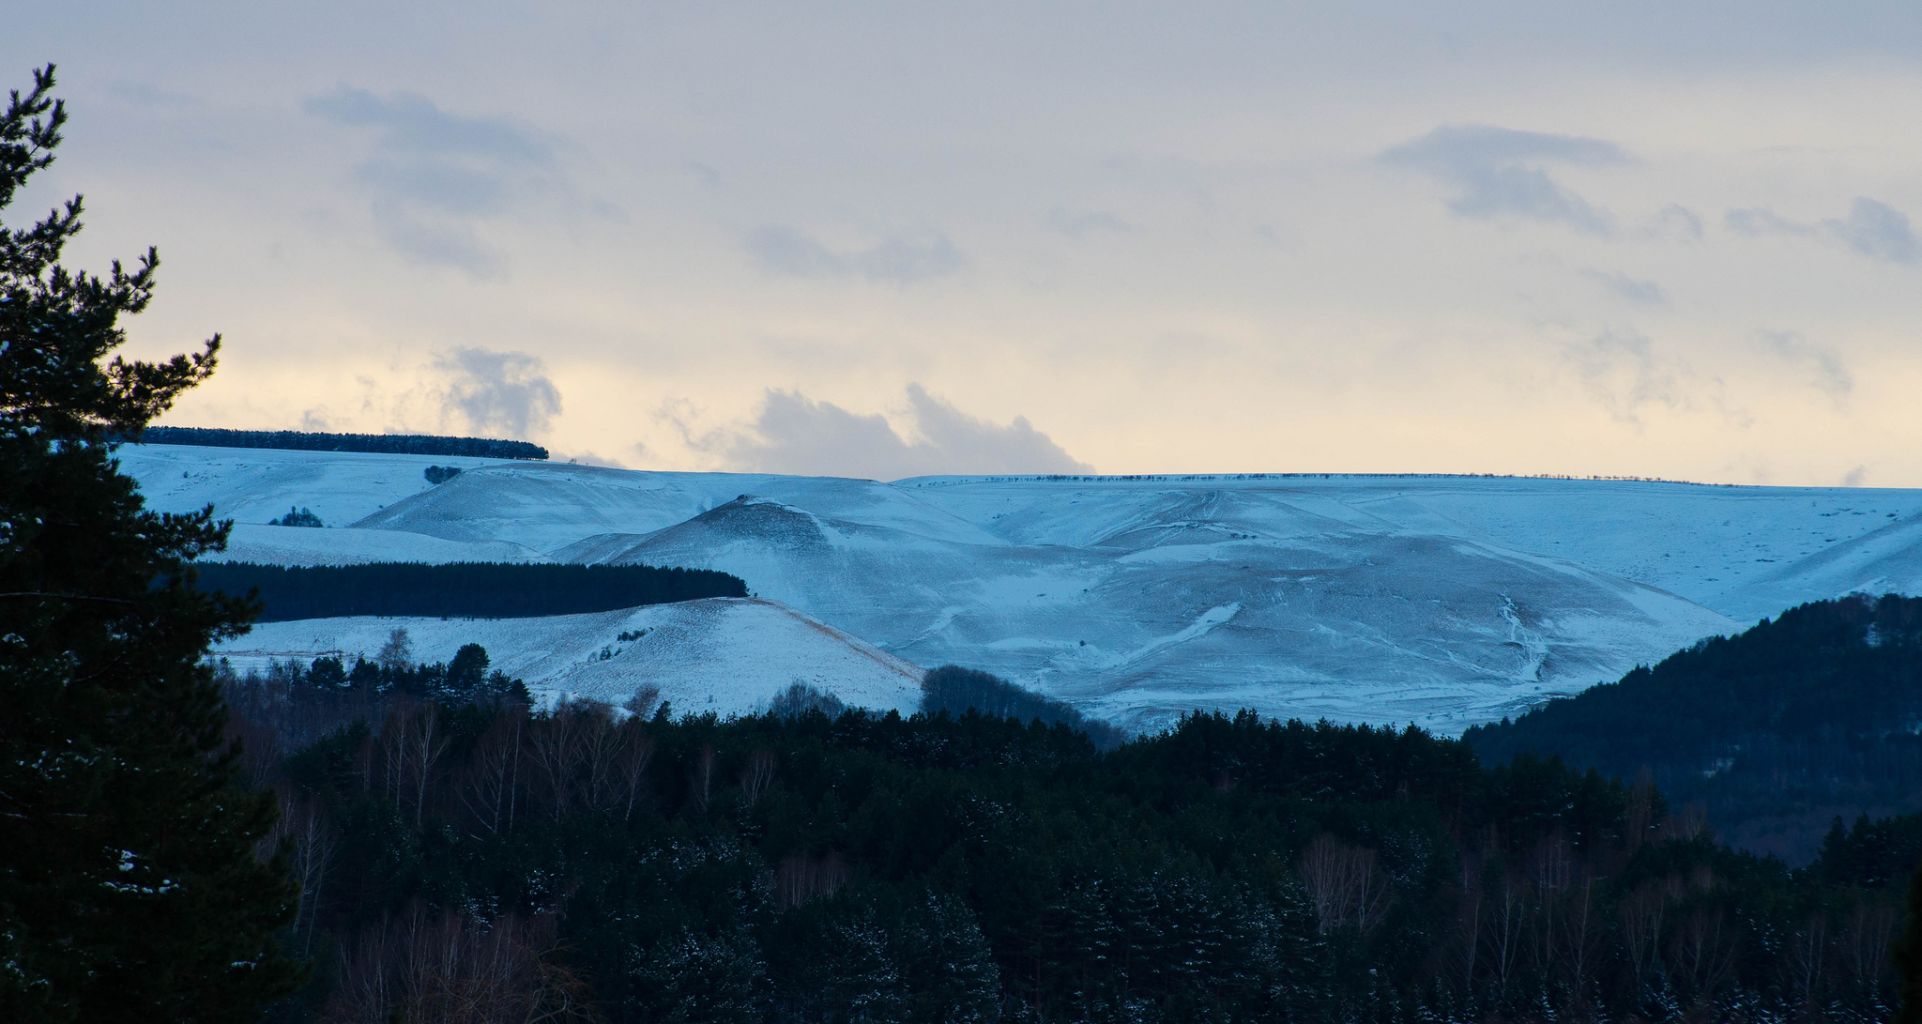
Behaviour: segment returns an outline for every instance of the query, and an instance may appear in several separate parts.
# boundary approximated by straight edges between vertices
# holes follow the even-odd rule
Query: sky
[[[129,353],[158,357],[224,335],[220,372],[166,418],[170,424],[523,436],[578,461],[651,469],[768,471],[892,478],[929,473],[1375,471],[1630,475],[1741,483],[1922,487],[1922,4],[1903,2],[1553,2],[773,4],[101,3],[12,11],[0,41],[0,74],[16,87],[51,60],[73,119],[57,162],[3,218],[12,227],[77,191],[90,212],[70,262],[95,269],[158,245],[163,263],[156,302],[129,327]]]

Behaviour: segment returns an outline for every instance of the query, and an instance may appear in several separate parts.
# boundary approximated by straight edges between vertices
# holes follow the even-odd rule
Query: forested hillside
[[[139,432],[138,439],[142,444],[406,454],[545,460],[549,454],[546,449],[527,441],[438,435],[336,433],[287,430],[238,430],[234,429],[154,426]]]
[[[1836,816],[1922,811],[1922,599],[1889,596],[1877,599],[1855,597],[1800,606],[1734,637],[1711,639],[1612,683],[1532,710],[1511,722],[1470,729],[1463,739],[1488,763],[1501,763],[1519,755],[1557,756],[1572,766],[1630,781],[1645,770],[1674,804],[1701,804],[1711,825],[1734,844],[1806,861]]]
[[[1888,953],[1901,925],[1902,881],[1852,872],[1845,835],[1829,872],[1800,874],[1719,846],[1654,793],[1526,758],[1484,769],[1464,744],[1421,733],[1206,714],[1106,753],[1075,729],[990,716],[819,714],[811,700],[784,699],[780,713],[731,720],[677,716],[638,693],[626,718],[583,704],[532,714],[509,681],[484,682],[485,656],[462,651],[467,667],[288,666],[270,679],[228,680],[256,779],[284,794],[284,829],[304,897],[287,941],[316,965],[311,984],[280,1012],[283,1020],[435,1019],[457,1003],[480,1019],[604,1019],[610,1021],[1050,1021],[1868,1020],[1883,1017],[1895,991]]]
[[[253,593],[264,607],[254,621],[264,622],[348,616],[509,618],[584,613],[714,597],[746,597],[746,585],[736,577],[716,571],[636,565],[604,566],[533,563],[378,563],[342,566],[285,566],[244,563],[203,563],[196,568],[199,588],[243,598]]]

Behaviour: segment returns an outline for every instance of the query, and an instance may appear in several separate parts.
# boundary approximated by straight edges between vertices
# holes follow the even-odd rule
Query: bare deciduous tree
[[[750,807],[757,803],[766,792],[774,777],[776,762],[774,754],[767,750],[757,750],[749,756],[740,773],[740,783],[744,801]]]
[[[543,784],[555,821],[561,820],[573,800],[576,773],[581,751],[582,727],[582,712],[570,705],[562,705],[532,728],[529,749],[530,759]]]
[[[1352,925],[1365,933],[1378,923],[1387,906],[1388,888],[1376,865],[1376,851],[1345,843],[1328,833],[1322,833],[1312,840],[1296,866],[1316,912],[1319,931],[1325,933]]]

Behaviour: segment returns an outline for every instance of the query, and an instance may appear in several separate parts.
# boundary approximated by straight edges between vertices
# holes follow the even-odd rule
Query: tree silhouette
[[[223,545],[227,529],[206,510],[181,516],[151,513],[111,457],[115,439],[134,435],[213,370],[218,337],[198,353],[150,363],[110,355],[125,340],[120,318],[142,311],[151,299],[157,258],[151,249],[130,271],[117,262],[101,277],[62,266],[62,248],[81,229],[82,201],[77,197],[23,228],[0,220],[0,636],[0,1020],[246,1020],[293,985],[298,972],[278,951],[275,934],[294,914],[294,894],[281,863],[261,863],[254,851],[274,821],[272,799],[236,786],[237,750],[225,740],[226,709],[203,657],[212,641],[242,629],[247,605],[193,588],[190,560]],[[0,112],[0,215],[33,174],[51,163],[66,118],[49,65]]]

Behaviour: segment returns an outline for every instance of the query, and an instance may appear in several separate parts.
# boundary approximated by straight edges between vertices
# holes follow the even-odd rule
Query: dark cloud
[[[440,396],[444,415],[476,433],[501,433],[519,439],[544,433],[553,416],[561,411],[561,396],[539,358],[521,352],[499,352],[475,348],[458,348],[438,355],[434,367],[446,377]]]
[[[1868,473],[1867,465],[1857,465],[1845,473],[1839,481],[1840,486],[1847,487],[1860,487],[1865,485]]]
[[[1839,406],[1845,402],[1853,390],[1853,375],[1836,350],[1812,341],[1800,333],[1791,331],[1761,331],[1757,336],[1760,345],[1768,352],[1784,360],[1805,367],[1811,374],[1810,383],[1828,395]]]
[[[1632,277],[1621,273],[1592,270],[1583,271],[1584,276],[1598,284],[1615,297],[1634,304],[1652,306],[1664,305],[1668,301],[1666,292],[1657,282]]]
[[[1725,214],[1725,223],[1730,230],[1749,237],[1772,235],[1819,239],[1840,243],[1858,254],[1873,260],[1902,264],[1922,263],[1922,246],[1907,215],[1881,201],[1858,196],[1845,217],[1806,222],[1786,218],[1767,208],[1732,209]]]
[[[414,262],[460,270],[476,278],[492,278],[503,272],[503,258],[482,240],[475,223],[504,213],[518,193],[533,193],[551,184],[554,144],[540,134],[500,118],[466,116],[446,111],[424,97],[409,92],[380,96],[365,90],[343,86],[331,93],[306,100],[302,108],[311,115],[340,126],[372,131],[372,151],[353,168],[352,180],[370,199],[370,207],[378,232],[392,249]]]
[[[892,234],[868,246],[850,249],[833,249],[799,229],[781,225],[764,225],[747,233],[745,247],[761,267],[775,273],[791,276],[818,278],[854,278],[872,282],[902,285],[919,283],[955,274],[967,266],[966,258],[943,233]]]
[[[1514,130],[1488,125],[1448,125],[1381,153],[1382,162],[1427,174],[1455,190],[1447,205],[1455,215],[1471,219],[1512,218],[1562,224],[1587,233],[1606,234],[1613,228],[1610,214],[1569,191],[1549,176],[1543,165],[1601,167],[1627,163],[1628,155],[1615,143],[1588,137]]]
[[[814,400],[797,391],[768,390],[751,424],[698,437],[692,435],[672,409],[667,413],[693,447],[722,455],[733,468],[748,471],[859,477],[886,480],[918,475],[1085,472],[1090,469],[1021,417],[1002,425],[970,415],[913,383],[905,392],[914,430],[904,437],[882,415],[855,413],[834,404]]]

